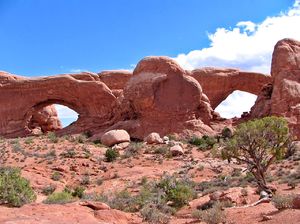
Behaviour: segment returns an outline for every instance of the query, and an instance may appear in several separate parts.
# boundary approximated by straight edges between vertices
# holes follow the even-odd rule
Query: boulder
[[[41,132],[57,131],[58,130],[62,129],[62,125],[61,122],[58,117],[57,111],[54,105],[48,105],[50,106],[43,107],[43,108],[39,110],[34,112],[32,116],[31,122],[29,125],[30,129],[33,130],[37,128],[40,128]]]
[[[170,148],[170,153],[171,151],[172,156],[177,156],[185,154],[184,153],[183,148],[179,145],[175,145]]]
[[[125,142],[130,142],[130,136],[126,130],[111,130],[102,135],[101,139],[101,143],[104,145],[109,146],[109,147],[114,145],[117,144]]]
[[[163,139],[161,139],[160,135],[158,133],[152,132],[154,133],[150,133],[144,140],[147,144],[160,144],[164,143]]]

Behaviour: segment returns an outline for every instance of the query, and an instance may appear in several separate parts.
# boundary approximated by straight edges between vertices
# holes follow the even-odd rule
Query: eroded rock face
[[[34,111],[30,124],[28,125],[29,129],[34,130],[32,129],[40,128],[41,132],[43,133],[51,131],[56,131],[62,129],[62,125],[61,122],[58,117],[57,111],[54,105],[50,105],[45,107],[40,110],[36,111]]]
[[[198,81],[202,87],[203,91],[207,96],[213,109],[214,109],[234,91],[237,90],[248,92],[257,95],[259,95],[263,86],[269,83],[272,83],[272,76],[263,74],[251,72],[244,72],[236,69],[218,68],[211,68],[209,67],[207,68],[196,69],[190,72],[190,75]]]
[[[207,122],[212,118],[213,111],[206,99],[202,100],[202,89],[198,82],[193,78],[187,75],[185,70],[182,69],[176,62],[169,58],[165,57],[148,57],[139,62],[133,73],[133,76],[127,83],[124,90],[124,100],[123,104],[128,108],[128,114],[132,114],[131,122],[119,123],[119,125],[123,125],[126,130],[129,129],[132,137],[142,138],[152,132],[156,132],[162,135],[183,130],[186,126],[185,122],[192,120],[197,119]]]
[[[59,104],[67,106],[75,111],[79,114],[78,120],[73,124],[62,130],[63,134],[78,133],[83,132],[87,130],[91,131],[109,127],[109,122],[113,116],[117,103],[116,98],[108,87],[102,82],[97,80],[98,76],[91,73],[74,74],[32,79],[0,73],[0,118],[0,135],[7,137],[16,137],[23,136],[33,133],[30,128],[30,124],[36,111],[39,111],[46,106],[54,104]]]
[[[251,110],[251,118],[263,117],[271,115],[284,116],[287,120],[292,134],[299,138],[300,138],[300,130],[299,126],[300,122],[300,42],[292,39],[283,39],[275,45],[272,59],[271,74],[274,81],[269,86],[265,86]]]
[[[112,70],[108,71],[103,71],[99,73],[98,72],[99,78],[103,83],[104,83],[112,90],[123,90],[126,84],[132,76],[132,72],[131,71],[123,70]]]

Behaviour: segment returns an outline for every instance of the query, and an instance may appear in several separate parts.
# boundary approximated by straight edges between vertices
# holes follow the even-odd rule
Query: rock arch
[[[197,80],[200,84],[204,92],[209,99],[212,107],[214,109],[234,91],[238,90],[251,93],[257,95],[261,92],[262,88],[265,84],[272,83],[272,77],[269,75],[265,75],[260,73],[250,72],[246,72],[240,71],[236,69],[218,68],[211,68],[210,67],[206,68],[196,69],[190,72],[190,75]]]
[[[8,79],[7,73],[0,73],[0,106],[1,104],[0,112],[1,116],[0,131],[0,135],[7,137],[23,136],[29,134],[31,130],[27,127],[33,112],[46,106],[56,103],[64,105],[78,112],[79,116],[78,120],[72,125],[66,129],[63,129],[61,133],[78,133],[84,131],[88,128],[91,131],[110,124],[106,123],[113,117],[116,103],[116,98],[108,87],[103,83],[93,78],[98,76],[84,73],[77,75],[73,74],[33,79],[27,79],[23,77],[17,77]]]

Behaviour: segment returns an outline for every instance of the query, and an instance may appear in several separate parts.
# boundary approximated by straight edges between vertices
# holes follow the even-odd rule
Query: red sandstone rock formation
[[[266,75],[259,73],[250,72],[246,72],[240,71],[236,69],[214,68],[210,68],[206,68],[196,69],[190,72],[190,75],[198,81],[202,87],[203,91],[209,99],[212,107],[214,109],[234,91],[237,90],[248,92],[253,94],[258,95],[265,84],[272,83],[272,78],[270,75]]]
[[[33,113],[31,121],[29,125],[28,124],[29,129],[33,130],[36,129],[40,130],[41,133],[52,131],[56,131],[62,129],[62,125],[58,117],[58,115],[56,109],[54,105],[48,105],[40,110]]]
[[[291,131],[296,137],[300,138],[300,130],[299,126],[300,122],[300,42],[292,39],[283,39],[275,45],[272,59],[271,74],[274,81],[273,81],[272,85],[265,86],[251,110],[251,118],[262,117],[272,115],[284,116],[289,123]]]
[[[47,106],[53,104],[61,104],[67,106],[75,111],[79,114],[78,121],[62,130],[64,134],[69,133],[79,133],[88,130],[97,130],[102,127],[107,128],[110,124],[109,122],[113,116],[116,105],[116,98],[108,87],[100,81],[96,81],[98,76],[91,73],[84,73],[76,75],[63,75],[43,78],[29,79],[24,77],[20,78],[13,76],[8,78],[9,75],[1,73],[0,76],[1,83],[0,92],[0,135],[8,137],[14,137],[27,135],[32,133],[30,126],[34,113]]]
[[[87,131],[100,136],[107,131],[114,129],[126,129],[132,137],[142,139],[150,133],[155,132],[164,135],[172,132],[183,133],[213,134],[228,121],[221,121],[213,109],[235,90],[239,90],[257,94],[258,98],[249,118],[261,117],[273,114],[285,116],[288,120],[293,133],[300,137],[300,128],[298,128],[300,121],[300,45],[298,41],[286,39],[279,42],[275,47],[272,63],[272,76],[249,72],[243,72],[236,69],[202,68],[191,71],[185,71],[172,59],[165,57],[148,57],[139,62],[133,73],[126,71],[105,71],[98,74],[87,72],[42,78],[31,79],[14,75],[0,71],[0,135],[11,137],[23,136],[32,133],[34,128],[38,126],[44,131],[60,129],[58,119],[48,119],[39,117],[43,108],[55,103],[65,105],[76,111],[79,115],[78,120],[73,124],[59,131],[60,134],[75,133]]]
[[[128,81],[132,76],[132,72],[131,71],[123,70],[112,70],[108,71],[103,71],[99,73],[98,73],[100,80],[104,83],[112,90],[123,90],[125,86]]]
[[[213,111],[206,99],[202,99],[202,89],[198,82],[193,78],[187,75],[185,70],[182,69],[176,62],[169,58],[165,57],[148,57],[139,62],[133,73],[133,76],[127,83],[124,90],[124,99],[122,105],[128,109],[129,119],[118,123],[112,128],[123,128],[130,132],[131,136],[138,138],[142,138],[152,132],[157,132],[162,135],[174,132],[179,132],[185,129],[194,129],[197,125],[208,133],[213,133],[213,130],[207,125],[213,116]],[[196,121],[194,123],[189,121]],[[203,122],[207,122],[205,125]]]

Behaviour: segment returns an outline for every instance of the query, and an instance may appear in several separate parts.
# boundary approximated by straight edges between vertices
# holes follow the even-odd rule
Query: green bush
[[[71,193],[66,191],[62,191],[64,192],[53,193],[47,197],[47,198],[44,202],[44,203],[49,204],[64,204],[72,202],[75,200]]]
[[[260,189],[269,192],[271,190],[267,187],[266,180],[266,173],[268,168],[275,160],[282,159],[289,147],[290,137],[287,122],[284,118],[274,117],[266,117],[261,119],[257,119],[240,124],[236,130],[233,137],[225,142],[225,145],[222,151],[222,157],[229,161],[233,158],[240,162],[248,165],[249,172],[252,173]]]
[[[214,137],[204,135],[202,138],[194,137],[191,139],[189,141],[190,144],[198,146],[199,149],[205,151],[210,149],[214,147],[213,146],[217,143],[217,139]]]
[[[179,208],[185,205],[186,204],[196,196],[196,192],[193,188],[193,183],[189,182],[185,182],[184,180],[178,180],[174,177],[172,176],[166,175],[156,184],[156,188],[163,191],[165,196],[165,201],[171,201],[173,206],[177,208]]]
[[[36,197],[36,196],[33,190],[30,186],[30,185],[29,181],[22,177],[21,178],[21,173],[19,169],[15,168],[7,167],[1,167],[0,170],[0,204],[7,204],[15,207],[19,207],[27,203],[29,203],[35,201]]]
[[[119,158],[119,152],[113,149],[109,148],[110,149],[107,149],[105,153],[106,161],[109,162],[115,161],[117,158],[118,156]]]
[[[50,141],[50,142],[55,143],[59,142],[58,141],[58,138],[54,132],[48,132],[47,136]]]
[[[74,188],[72,194],[73,197],[83,198],[85,190],[85,188],[80,186],[78,186]]]

